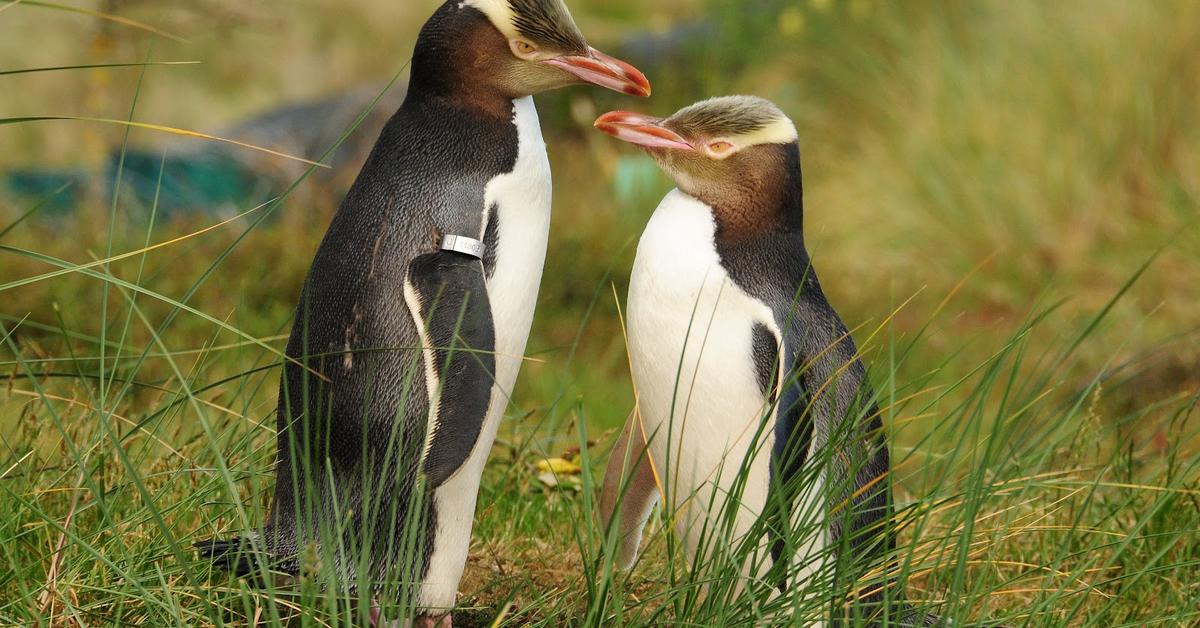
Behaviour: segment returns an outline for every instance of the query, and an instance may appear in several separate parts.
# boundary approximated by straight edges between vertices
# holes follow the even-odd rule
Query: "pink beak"
[[[651,93],[651,86],[645,75],[632,65],[589,47],[588,56],[567,56],[546,60],[545,63],[555,66],[586,82],[627,94],[640,97],[648,97]]]
[[[694,150],[693,146],[684,138],[675,132],[663,126],[663,119],[630,112],[615,111],[604,114],[593,124],[597,129],[616,138],[642,147],[679,150]]]

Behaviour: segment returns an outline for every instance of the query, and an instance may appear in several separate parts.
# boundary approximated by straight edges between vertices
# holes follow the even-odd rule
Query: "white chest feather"
[[[735,465],[741,463],[760,427],[767,408],[753,361],[753,329],[759,322],[774,328],[772,313],[766,305],[743,292],[723,270],[713,242],[714,224],[710,207],[676,190],[666,197],[650,221],[640,243],[631,283],[629,302],[629,329],[633,371],[644,420],[671,433],[673,467],[679,465],[678,479],[684,484],[697,485],[728,457]],[[666,440],[658,447],[666,455]]]
[[[531,97],[515,101],[515,118],[519,139],[519,153],[513,171],[494,178],[487,186],[485,200],[489,209],[488,220],[498,220],[499,239],[495,271],[488,284],[496,329],[498,381],[504,389],[511,391],[525,348],[537,298],[546,252],[551,212],[552,188],[550,167],[537,112]]]
[[[714,243],[714,223],[709,206],[676,190],[667,196],[652,217],[641,240],[631,281],[628,311],[631,363],[644,427],[650,439],[651,457],[665,481],[669,507],[682,508],[678,521],[681,534],[692,545],[700,535],[700,527],[712,522],[744,464],[751,475],[734,507],[739,510],[736,533],[745,531],[761,511],[767,493],[774,420],[763,421],[769,407],[758,381],[753,359],[753,329],[759,322],[775,330],[771,309],[742,291],[722,268]]]

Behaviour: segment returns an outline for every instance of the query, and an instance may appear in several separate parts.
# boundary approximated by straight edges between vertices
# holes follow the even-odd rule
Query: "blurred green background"
[[[1002,349],[1016,335],[1035,349],[1068,343],[1153,258],[1152,263],[1045,387],[1067,400],[1108,369],[1122,381],[1096,395],[1099,417],[1137,410],[1137,420],[1111,425],[1143,467],[1158,464],[1176,424],[1165,402],[1196,392],[1200,378],[1200,5],[1193,1],[1068,0],[1064,2],[815,0],[571,0],[572,13],[593,45],[642,67],[656,88],[648,102],[583,88],[538,97],[555,177],[556,200],[549,257],[527,363],[514,398],[516,423],[537,416],[543,451],[571,442],[580,419],[597,439],[623,421],[633,404],[618,313],[639,232],[670,183],[646,157],[591,130],[594,117],[615,107],[664,114],[708,96],[750,92],[778,101],[800,130],[806,194],[806,236],[825,289],[857,337],[880,382],[920,381],[948,393],[914,413],[888,417],[896,449],[910,465],[933,460],[954,441],[933,436],[939,414],[969,395],[947,386]],[[75,13],[38,2],[0,3],[0,72],[87,63],[192,62],[199,63],[0,75],[0,117],[73,116],[137,121],[202,131],[317,160],[396,75],[399,82],[341,152],[327,160],[339,168],[311,176],[262,224],[239,238],[261,211],[197,235],[198,231],[266,202],[305,171],[294,162],[237,149],[214,153],[210,142],[113,124],[72,120],[0,124],[0,225],[8,225],[65,185],[43,208],[0,237],[0,242],[79,264],[189,235],[150,254],[113,263],[110,271],[178,300],[203,277],[189,305],[277,348],[282,346],[297,293],[317,244],[376,129],[401,99],[415,33],[439,2],[431,0],[188,0],[110,0],[69,3]],[[74,351],[91,352],[104,325],[118,331],[123,320],[98,316],[106,285],[76,273],[15,286],[52,268],[44,260],[0,250],[0,314],[23,356],[50,365]],[[155,350],[175,352],[184,372],[202,371],[207,382],[235,376],[262,362],[262,354],[239,350],[209,355],[198,350],[245,340],[187,313],[170,322]],[[213,203],[176,202],[147,232],[158,166],[169,162],[186,171]],[[0,394],[6,448],[0,458],[20,458],[29,400],[11,386]],[[256,387],[236,390],[248,420],[270,422],[275,396],[273,374]],[[133,418],[156,406],[159,392],[138,389],[118,405]],[[168,364],[150,359],[135,374],[142,381],[165,382],[173,377]],[[151,298],[139,302],[148,321],[162,322],[175,308]],[[83,377],[70,383],[45,380],[62,398],[82,398]],[[896,374],[887,370],[895,347],[918,338]],[[914,473],[897,483],[901,501],[925,489]],[[158,341],[135,324],[126,339],[138,348]],[[121,194],[113,201],[117,163],[124,163]],[[270,435],[260,430],[254,438],[260,453],[269,449]],[[1021,324],[1048,309],[1050,313],[1029,331]],[[60,442],[33,447],[48,460]],[[222,405],[226,393],[218,388],[209,402]],[[1193,436],[1180,451],[1200,452]],[[127,159],[118,159],[128,130]]]

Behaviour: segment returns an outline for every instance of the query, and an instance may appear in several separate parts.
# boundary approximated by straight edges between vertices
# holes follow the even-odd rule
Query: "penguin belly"
[[[429,567],[421,589],[419,604],[427,608],[447,608],[453,606],[459,582],[466,563],[480,480],[522,363],[537,300],[547,247],[551,210],[552,187],[550,167],[536,109],[532,97],[514,100],[514,119],[519,139],[518,158],[512,171],[493,178],[487,185],[485,199],[488,208],[483,232],[476,237],[488,242],[495,265],[486,282],[495,328],[495,371],[491,395],[484,425],[466,463],[432,494],[436,528],[429,557]]]
[[[771,482],[771,453],[775,438],[775,418],[769,395],[760,384],[754,357],[754,328],[763,324],[779,338],[771,309],[736,286],[722,266],[714,244],[715,225],[709,206],[677,190],[667,196],[652,217],[640,241],[631,281],[628,308],[628,331],[633,375],[650,456],[666,495],[665,503],[693,562],[713,556],[713,549],[738,547],[764,512]],[[762,576],[772,565],[767,538],[749,540],[757,549],[754,557],[740,565],[744,576]],[[721,522],[730,509],[737,510],[731,528]],[[739,488],[739,474],[745,474],[745,485]]]

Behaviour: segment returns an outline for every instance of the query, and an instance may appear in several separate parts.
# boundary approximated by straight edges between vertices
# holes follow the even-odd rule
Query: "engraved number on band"
[[[486,250],[486,246],[482,241],[464,236],[452,235],[444,235],[441,244],[441,250],[446,251],[453,251],[474,257],[478,259],[482,259]]]

